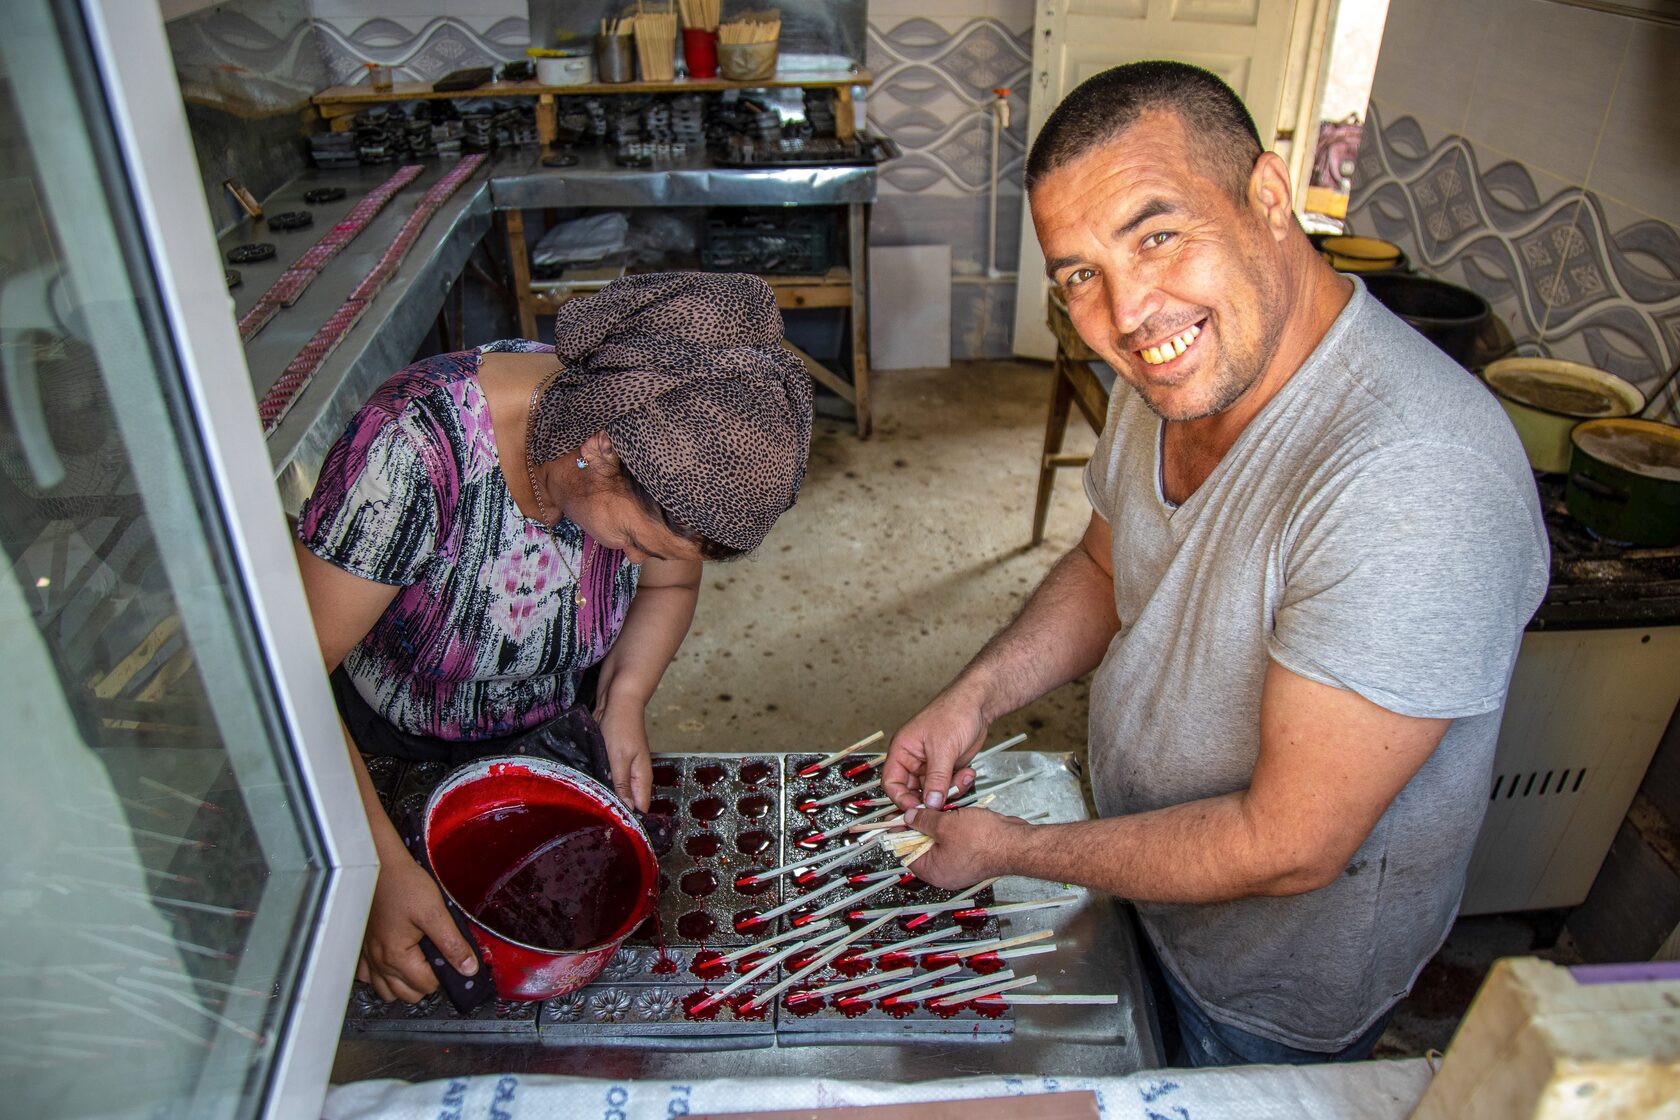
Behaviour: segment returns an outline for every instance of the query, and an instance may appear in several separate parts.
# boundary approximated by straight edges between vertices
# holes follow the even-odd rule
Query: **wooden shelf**
[[[491,82],[469,90],[438,92],[428,83],[397,82],[388,90],[375,90],[365,84],[334,86],[315,94],[311,100],[327,119],[371,105],[395,101],[493,97],[523,97],[654,93],[714,92],[738,89],[771,88],[845,88],[871,85],[874,77],[868,70],[795,72],[755,81],[734,81],[720,78],[702,79],[679,79],[668,82],[591,83],[579,85],[555,86],[532,82]]]

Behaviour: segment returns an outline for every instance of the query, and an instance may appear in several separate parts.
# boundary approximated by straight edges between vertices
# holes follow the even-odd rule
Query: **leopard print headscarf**
[[[606,432],[626,467],[672,519],[718,543],[741,551],[756,548],[779,516],[794,504],[806,470],[812,426],[812,387],[802,362],[779,344],[784,326],[769,285],[751,275],[669,272],[623,277],[591,296],[565,302],[556,316],[555,347],[563,366],[535,407],[530,448],[532,462],[543,463],[573,451],[598,430]]]

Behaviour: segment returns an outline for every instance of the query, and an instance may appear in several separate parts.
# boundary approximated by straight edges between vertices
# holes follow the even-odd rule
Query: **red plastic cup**
[[[718,72],[717,40],[716,31],[684,27],[683,32],[684,55],[689,76],[693,78],[714,78]]]

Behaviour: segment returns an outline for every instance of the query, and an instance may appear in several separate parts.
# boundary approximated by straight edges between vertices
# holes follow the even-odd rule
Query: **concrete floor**
[[[649,729],[655,751],[833,750],[880,728],[890,734],[921,707],[1016,610],[1058,556],[1075,544],[1090,514],[1076,470],[1058,473],[1045,544],[1026,548],[1049,390],[1047,366],[995,360],[962,364],[949,369],[878,373],[875,434],[859,442],[849,422],[818,418],[804,493],[755,556],[709,567],[694,627],[650,706]],[[1552,915],[1462,919],[1403,1005],[1378,1048],[1378,1057],[1414,1056],[1445,1047],[1487,970],[1499,956],[1551,950],[1561,923]],[[994,727],[994,737],[1028,730],[1028,749],[1085,753],[1088,689],[1079,680],[1052,693]],[[1064,450],[1087,454],[1095,436],[1075,413]]]
[[[849,422],[818,417],[803,494],[754,556],[709,566],[694,626],[650,706],[649,731],[655,751],[829,750],[880,729],[890,734],[943,686],[1014,612],[1060,554],[1075,543],[1089,517],[1077,470],[1059,472],[1046,543],[1026,549],[1049,391],[1048,367],[1016,362],[974,362],[943,370],[881,372],[876,376],[877,416],[873,437],[860,442]],[[1031,750],[1084,750],[1087,694],[1082,682],[1053,693],[996,726],[998,736],[1028,730]],[[1094,437],[1081,419],[1069,424],[1068,450],[1087,453]]]

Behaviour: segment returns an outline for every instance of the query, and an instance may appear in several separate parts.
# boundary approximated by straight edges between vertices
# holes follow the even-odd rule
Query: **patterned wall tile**
[[[529,44],[528,21],[519,17],[503,17],[490,22],[452,17],[394,19],[382,17],[364,20],[316,19],[321,55],[332,80],[339,83],[361,82],[364,63],[378,62],[393,66],[399,81],[431,81],[455,69],[491,65],[520,58]]]
[[[1488,155],[1462,137],[1448,134],[1432,145],[1415,119],[1400,116],[1390,122],[1381,104],[1372,103],[1349,209],[1349,228],[1401,243],[1416,270],[1473,288],[1490,301],[1522,352],[1568,357],[1612,370],[1650,393],[1680,358],[1680,231],[1646,215],[1508,159],[1483,167]],[[1672,417],[1680,403],[1671,387],[1663,410]]]

